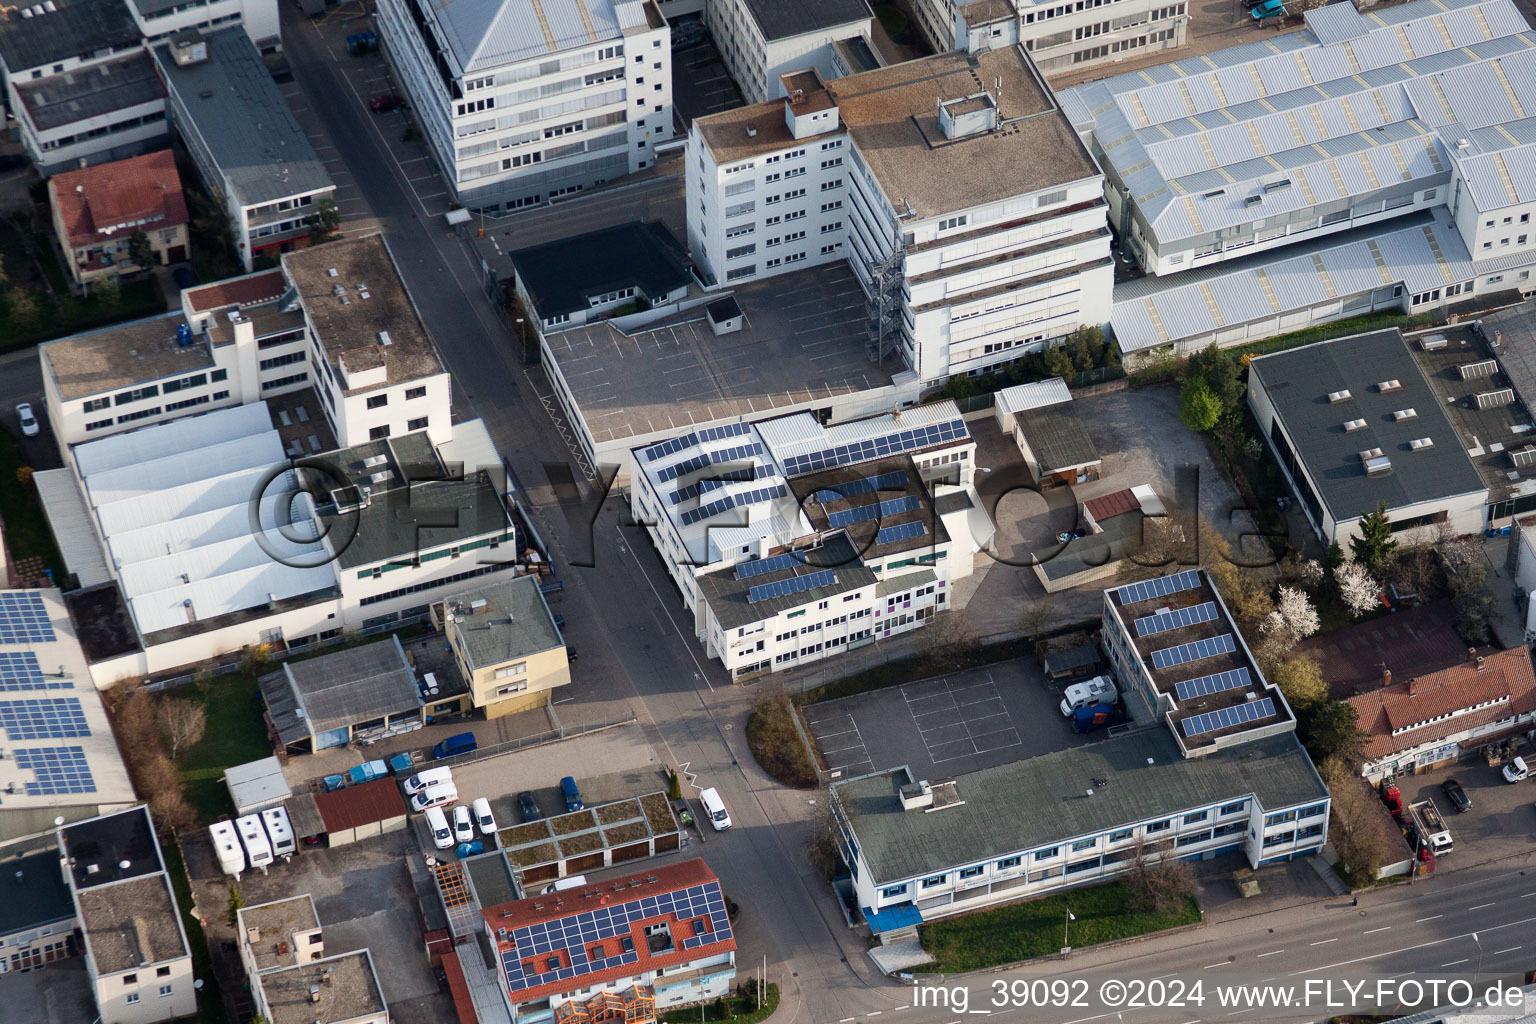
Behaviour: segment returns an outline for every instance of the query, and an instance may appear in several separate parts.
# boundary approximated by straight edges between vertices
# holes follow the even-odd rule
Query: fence
[[[1075,393],[1074,397],[1087,397],[1104,392],[1121,390],[1127,386],[1127,376],[1123,366],[1105,366],[1077,373],[1066,381],[1068,387]],[[996,392],[987,391],[953,400],[963,414],[990,410],[994,406]],[[943,396],[941,391],[935,398]],[[1008,383],[1005,388],[1013,385]]]

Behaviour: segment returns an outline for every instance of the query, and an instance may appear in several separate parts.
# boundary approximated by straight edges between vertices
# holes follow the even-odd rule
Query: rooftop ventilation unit
[[[1417,451],[1433,447],[1434,443],[1432,438],[1425,437],[1412,440],[1410,443],[1411,450]]]
[[[1400,422],[1405,420],[1417,418],[1417,411],[1413,408],[1395,410],[1392,415],[1394,420]]]
[[[1536,466],[1536,445],[1532,445],[1516,450],[1509,451],[1512,463],[1517,467],[1522,468]]]
[[[1458,370],[1463,380],[1492,376],[1498,369],[1498,361],[1490,359],[1479,362],[1459,365]]]
[[[1368,476],[1373,477],[1388,475],[1391,471],[1391,464],[1390,459],[1384,456],[1379,456],[1365,461],[1365,468]]]
[[[1263,186],[1265,193],[1275,192],[1285,190],[1290,188],[1292,184],[1289,178],[1265,184]]]
[[[1367,424],[1366,420],[1362,419],[1355,419],[1344,422],[1343,426],[1346,432],[1351,432],[1365,428]]]
[[[384,464],[388,461],[388,455],[379,454],[367,457],[363,461],[363,467],[370,468]]]
[[[1401,384],[1399,379],[1390,379],[1377,384],[1378,392],[1385,393],[1401,389]]]
[[[381,330],[378,335],[380,346],[390,346],[392,343],[388,330]]]
[[[328,268],[326,272],[328,277],[335,277],[339,276],[337,268]]]
[[[1488,409],[1512,404],[1514,400],[1514,393],[1512,389],[1502,389],[1494,391],[1476,394],[1474,398],[1478,409]]]
[[[1328,394],[1328,399],[1331,404],[1350,399],[1353,396],[1348,388],[1337,391]]]
[[[1421,349],[1425,351],[1438,351],[1444,349],[1448,346],[1448,339],[1443,335],[1436,334],[1423,338],[1420,340]]]
[[[1224,194],[1224,189],[1217,189],[1203,194],[1202,198],[1211,199],[1218,197]]]
[[[1263,200],[1263,194],[1252,194],[1244,197],[1244,203],[1245,207],[1251,207],[1261,203]]]

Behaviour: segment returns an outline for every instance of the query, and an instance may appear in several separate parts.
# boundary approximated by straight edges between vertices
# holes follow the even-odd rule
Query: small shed
[[[295,794],[284,803],[295,836],[303,845],[317,845],[323,842],[325,837],[325,826],[320,817],[313,793],[305,791]]]
[[[407,810],[398,785],[391,777],[356,785],[350,785],[336,791],[315,794],[314,801],[332,848],[374,836],[403,829],[406,824]]]
[[[245,815],[281,804],[291,796],[291,789],[284,775],[281,764],[276,755],[226,769],[224,776],[224,781],[238,815]]]
[[[709,303],[706,307],[706,312],[713,335],[718,336],[741,331],[744,318],[740,306],[732,296],[727,296]]]
[[[1017,413],[1071,401],[1071,394],[1064,380],[1058,376],[1046,380],[1012,386],[996,393],[994,401],[994,414],[1000,431],[1005,434],[1013,432],[1013,418]]]
[[[271,729],[289,753],[304,753],[360,741],[372,740],[422,728],[424,716],[422,696],[412,667],[396,635],[385,640],[345,649],[296,663],[286,661],[281,669],[258,679]]]

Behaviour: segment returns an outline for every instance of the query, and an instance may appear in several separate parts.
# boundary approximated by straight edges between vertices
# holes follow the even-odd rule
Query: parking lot
[[[706,34],[698,42],[674,49],[672,55],[674,109],[685,133],[695,118],[742,106],[745,100],[729,75],[712,40]]]
[[[1405,803],[1432,798],[1455,841],[1455,849],[1438,863],[1437,870],[1456,870],[1513,855],[1528,854],[1536,843],[1536,781],[1507,784],[1501,776],[1501,768],[1487,766],[1479,756],[1451,767],[1420,775],[1401,777],[1397,780]],[[1472,803],[1471,811],[1457,813],[1441,787],[1451,777],[1463,786]],[[1528,745],[1522,753],[1529,765],[1536,750]]]
[[[1102,739],[1103,733],[1075,734],[1059,710],[1060,693],[1048,687],[1038,666],[1031,660],[1020,659],[988,667],[806,706],[801,711],[827,769],[845,778],[907,764],[920,779],[948,777]]]
[[[52,962],[41,969],[24,972],[16,971],[0,974],[0,1006],[5,1010],[0,1015],[5,1021],[29,1024],[82,1024],[95,1018],[95,1009],[83,956]]]

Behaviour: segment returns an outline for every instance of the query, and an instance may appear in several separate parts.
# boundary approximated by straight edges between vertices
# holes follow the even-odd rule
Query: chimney
[[[1478,656],[1476,660],[1477,671],[1482,673],[1485,669],[1485,660],[1482,656]]]
[[[1382,684],[1383,688],[1388,687],[1392,684],[1392,674],[1390,668],[1383,666]]]
[[[1477,659],[1476,648],[1472,647],[1468,647],[1468,660],[1472,661]]]

